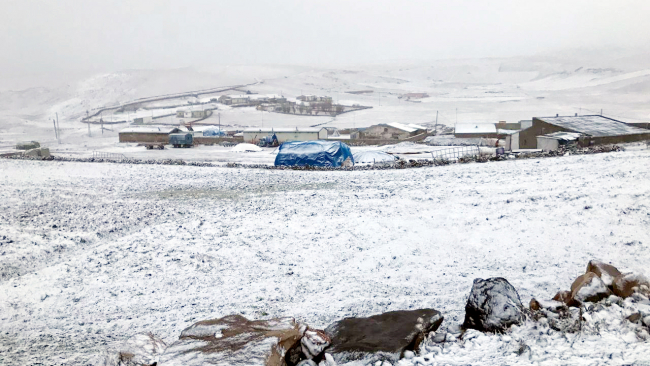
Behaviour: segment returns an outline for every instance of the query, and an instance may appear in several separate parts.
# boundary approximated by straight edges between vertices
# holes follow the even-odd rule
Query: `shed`
[[[456,124],[455,127],[454,134],[456,138],[498,138],[497,129],[495,123],[478,123],[474,124],[466,123],[462,123],[460,124]]]
[[[178,128],[167,126],[162,126],[158,127],[143,127],[127,128],[120,131],[118,135],[119,137],[119,142],[124,143],[168,143],[169,134],[174,133],[183,132]]]
[[[133,119],[133,124],[145,124],[152,123],[153,119],[153,117],[151,116],[144,116],[142,117],[137,117]]]
[[[266,127],[262,128],[256,127],[254,128],[248,128],[244,130],[244,142],[251,143],[257,143],[262,138],[272,134],[275,134],[278,139],[278,143],[282,143],[288,141],[299,141],[322,140],[327,139],[328,133],[324,127],[317,127],[301,128],[297,127],[293,128],[289,127]]]
[[[303,166],[326,167],[340,167],[348,161],[354,165],[354,158],[348,146],[340,141],[295,141],[283,143],[280,147],[275,160],[275,166]]]
[[[560,146],[570,144],[568,143],[577,142],[581,135],[580,133],[568,132],[555,132],[547,135],[537,136],[537,143],[538,149],[541,149],[543,151],[553,151],[557,150]]]
[[[584,135],[579,141],[582,146],[586,146],[594,144],[604,144],[630,142],[646,140],[650,140],[650,131],[636,127],[614,119],[598,115],[584,115],[586,116],[554,117],[537,117],[533,118],[533,123],[531,127],[520,132],[520,148],[529,149],[537,149],[537,136],[550,134],[556,132],[575,132]]]
[[[359,138],[374,139],[382,139],[386,140],[393,139],[402,140],[426,132],[426,128],[422,126],[411,124],[405,124],[394,122],[390,123],[374,125],[367,128],[360,134]]]

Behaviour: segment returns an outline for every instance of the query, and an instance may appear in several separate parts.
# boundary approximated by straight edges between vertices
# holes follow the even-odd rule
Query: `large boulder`
[[[475,279],[466,305],[466,312],[463,327],[492,332],[503,331],[512,325],[521,323],[524,319],[523,306],[516,290],[505,278],[491,278],[486,280],[480,279]]]
[[[614,279],[622,273],[615,267],[611,265],[595,260],[591,260],[588,264],[586,272],[587,273],[591,272],[595,274],[600,277],[603,282],[606,286],[612,286]]]
[[[437,330],[443,320],[442,314],[434,309],[421,309],[408,311],[393,311],[365,318],[346,318],[336,322],[327,327],[325,331],[331,339],[331,345],[327,350],[335,362],[340,363],[355,361],[362,361],[365,365],[379,361],[386,361],[392,364],[396,363],[408,351],[416,351],[422,341],[428,333]]]
[[[626,274],[621,274],[615,278],[612,285],[612,289],[614,294],[622,298],[626,298],[632,295],[635,291],[648,292],[648,288],[650,288],[650,281],[644,276],[632,273],[624,273]]]
[[[291,318],[280,318],[276,319],[251,321],[239,315],[231,315],[223,318],[198,322],[182,331],[179,340],[170,345],[160,358],[159,366],[181,365],[186,366],[200,365],[235,366],[285,366],[285,353],[300,342],[307,328]]]
[[[571,296],[572,300],[580,303],[589,302],[597,302],[610,296],[611,292],[599,276],[592,272],[587,272],[576,279],[571,286]]]
[[[114,351],[110,352],[106,359],[98,363],[104,366],[146,366],[157,365],[160,356],[166,348],[165,342],[160,338],[150,333],[139,333],[128,339]]]

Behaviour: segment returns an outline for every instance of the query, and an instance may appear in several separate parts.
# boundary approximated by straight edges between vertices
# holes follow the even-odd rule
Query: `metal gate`
[[[103,152],[93,151],[93,158],[95,159],[99,159],[117,161],[121,161],[126,159],[126,158],[123,154],[115,153],[111,153]]]
[[[479,145],[475,145],[473,146],[464,146],[444,148],[444,149],[433,151],[431,153],[433,160],[441,160],[454,161],[460,158],[474,156],[479,156],[480,154]]]

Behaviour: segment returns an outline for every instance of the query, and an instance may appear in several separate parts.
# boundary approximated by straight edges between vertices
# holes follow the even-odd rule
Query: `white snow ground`
[[[182,329],[199,320],[239,313],[251,318],[293,316],[319,329],[345,316],[365,316],[391,310],[433,307],[444,313],[446,325],[462,322],[465,302],[475,277],[507,277],[527,304],[531,297],[550,299],[558,290],[567,289],[591,258],[613,263],[620,269],[650,275],[646,267],[650,257],[650,150],[640,148],[618,153],[387,171],[315,172],[164,166],[19,161],[0,159],[0,365],[49,364],[77,365],[91,363],[106,349],[139,332],[150,331],[171,343]],[[528,323],[506,335],[478,335],[462,344],[447,345],[444,352],[426,349],[431,364],[622,364],[646,361],[650,358],[650,343],[630,338],[623,328],[610,326],[580,338],[563,338]],[[512,352],[522,338],[533,340],[527,353],[518,357]],[[402,362],[413,366],[424,358]]]

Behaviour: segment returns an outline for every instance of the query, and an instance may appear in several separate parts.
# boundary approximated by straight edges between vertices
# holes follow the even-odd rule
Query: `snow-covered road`
[[[445,323],[462,321],[465,303],[474,277],[507,277],[527,304],[531,297],[550,299],[559,289],[566,289],[593,258],[648,275],[650,229],[650,150],[639,150],[595,155],[386,171],[316,172],[164,166],[20,161],[0,159],[0,364],[83,364],[112,344],[141,331],[150,331],[171,342],[192,322],[238,313],[250,318],[293,316],[315,327],[326,327],[330,322],[348,316],[365,316],[391,310],[433,307],[445,314]],[[609,344],[605,338],[599,345],[605,353]]]

